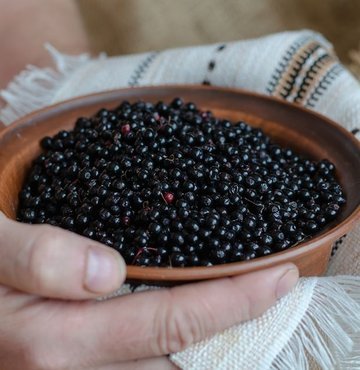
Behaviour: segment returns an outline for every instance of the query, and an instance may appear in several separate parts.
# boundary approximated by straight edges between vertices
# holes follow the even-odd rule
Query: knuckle
[[[42,232],[34,241],[31,247],[28,263],[28,273],[30,282],[38,289],[43,290],[48,288],[52,281],[53,267],[51,262],[55,259],[58,246],[60,240],[60,236],[58,232],[51,229],[53,228],[44,227]]]
[[[160,329],[158,333],[157,344],[158,350],[163,354],[174,353],[179,352],[185,349],[195,342],[196,342],[203,338],[205,333],[204,322],[196,312],[200,312],[189,308],[185,309],[181,309],[177,303],[173,293],[170,289],[165,303],[161,308],[161,319],[158,320]]]
[[[253,289],[243,289],[239,290],[239,287],[236,281],[238,279],[233,277],[234,278],[229,278],[224,281],[228,286],[228,290],[236,294],[238,304],[234,305],[232,311],[229,310],[229,317],[232,317],[234,324],[237,323],[247,321],[253,318],[253,310],[256,303],[253,297],[254,291]]]

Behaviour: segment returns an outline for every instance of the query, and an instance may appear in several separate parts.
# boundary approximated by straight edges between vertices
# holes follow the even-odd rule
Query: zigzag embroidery
[[[304,78],[299,88],[299,90],[297,94],[294,99],[294,102],[300,102],[304,97],[308,89],[311,85],[312,82],[321,69],[324,64],[328,61],[334,58],[328,54],[325,54],[321,56],[316,60],[314,62],[311,66],[306,73]]]
[[[285,100],[289,96],[295,84],[296,79],[308,60],[321,46],[321,45],[317,43],[316,44],[310,43],[305,50],[301,50],[298,55],[294,54],[294,65],[292,66],[288,76],[283,81],[279,80],[279,84],[281,84],[281,92],[279,93]]]
[[[139,85],[139,82],[142,77],[152,62],[158,54],[159,53],[155,52],[147,56],[138,66],[135,70],[128,83],[129,86],[133,87]]]
[[[311,94],[305,105],[307,107],[311,107],[311,108],[315,107],[315,104],[323,94],[328,88],[331,83],[344,71],[344,68],[338,63],[337,63],[329,69],[329,70],[323,77],[315,88],[313,92]]]
[[[304,37],[303,35],[302,37],[294,42],[285,52],[285,54],[281,59],[278,64],[278,66],[275,70],[270,80],[266,89],[269,94],[272,94],[275,88],[278,84],[290,61],[292,60],[293,56],[301,46],[307,42],[310,38],[309,36]]]

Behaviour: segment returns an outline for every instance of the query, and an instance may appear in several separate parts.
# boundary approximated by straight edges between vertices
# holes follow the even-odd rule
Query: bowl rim
[[[161,281],[190,281],[223,277],[278,265],[290,259],[314,250],[324,243],[331,243],[347,232],[354,223],[360,220],[360,202],[349,216],[339,223],[334,225],[323,233],[284,251],[246,261],[209,266],[183,267],[147,267],[127,265],[127,279],[134,280]],[[14,131],[31,125],[34,119],[45,120],[48,115],[57,114],[84,106],[90,106],[95,103],[108,102],[116,99],[116,95],[131,94],[128,98],[135,97],[137,91],[147,92],[165,89],[169,90],[169,96],[172,90],[183,89],[197,91],[211,90],[225,93],[238,94],[287,106],[291,108],[316,117],[324,121],[342,134],[360,150],[360,140],[357,140],[353,134],[331,119],[319,113],[299,105],[281,99],[277,97],[270,96],[244,89],[193,84],[163,84],[161,85],[146,85],[108,90],[75,97],[42,108],[25,115],[6,126],[2,126],[0,120],[0,142]]]

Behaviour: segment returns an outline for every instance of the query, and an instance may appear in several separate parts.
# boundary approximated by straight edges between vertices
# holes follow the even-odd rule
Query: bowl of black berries
[[[123,89],[78,98],[43,109],[23,118],[0,133],[0,208],[8,217],[30,224],[48,224],[66,229],[102,243],[119,251],[126,261],[128,280],[170,284],[242,274],[290,261],[296,264],[303,276],[323,274],[326,269],[334,242],[349,231],[360,218],[360,145],[353,135],[329,119],[295,105],[273,98],[239,90],[201,86],[160,86]]]

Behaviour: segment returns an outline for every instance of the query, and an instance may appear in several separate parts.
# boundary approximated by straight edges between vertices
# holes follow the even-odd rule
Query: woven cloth
[[[56,69],[40,69],[30,65],[0,94],[6,105],[0,112],[0,120],[8,125],[22,115],[47,105],[85,94],[129,86],[188,83],[238,87],[281,98],[307,107],[323,114],[338,122],[356,135],[360,135],[360,84],[337,59],[330,43],[320,35],[311,31],[285,32],[257,39],[108,58],[103,55],[94,59],[86,55],[73,57],[60,54],[51,45],[47,46],[55,61]],[[360,236],[360,225],[354,230],[335,244],[327,276],[319,278],[302,278],[294,290],[259,318],[236,326],[170,356],[171,360],[182,369],[210,370],[241,369],[281,369],[360,369]],[[124,286],[118,294],[129,293],[129,286]]]

